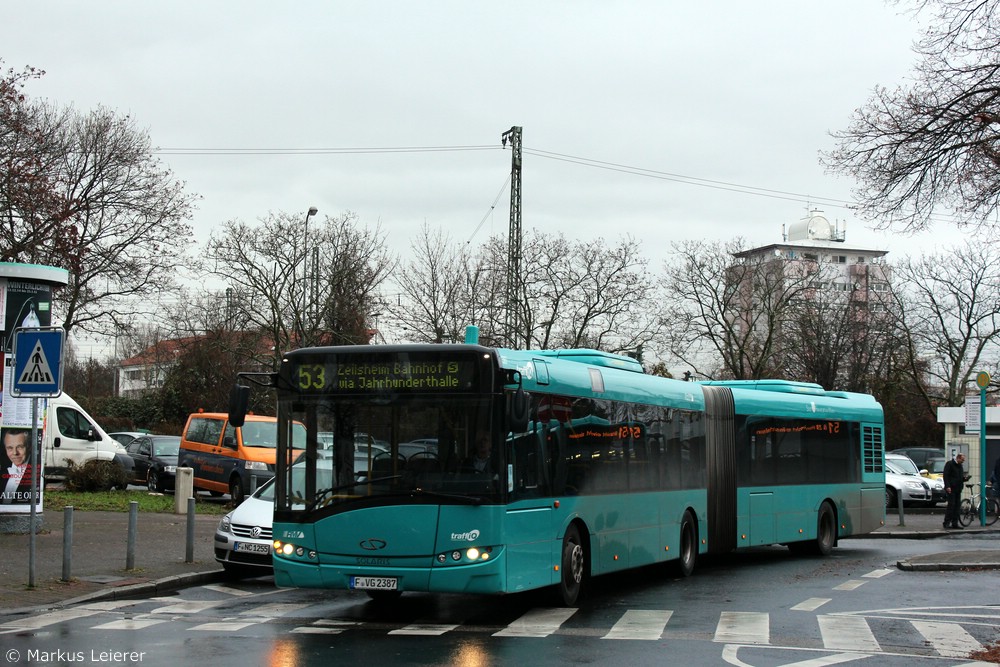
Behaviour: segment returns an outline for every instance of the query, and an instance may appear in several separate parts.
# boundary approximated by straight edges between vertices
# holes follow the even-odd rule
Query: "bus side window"
[[[517,498],[537,497],[545,493],[544,446],[545,435],[541,429],[534,432],[530,432],[514,439],[512,445],[514,472],[514,493]]]

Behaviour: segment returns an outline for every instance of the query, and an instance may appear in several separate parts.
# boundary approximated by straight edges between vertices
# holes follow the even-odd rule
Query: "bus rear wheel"
[[[836,519],[834,511],[828,503],[824,503],[820,509],[817,520],[817,536],[815,540],[812,544],[812,551],[816,554],[822,556],[826,556],[830,554],[836,543],[837,532]]]
[[[567,529],[563,539],[562,555],[561,559],[559,593],[562,603],[566,606],[572,606],[577,603],[584,585],[586,576],[586,550],[584,546],[578,529],[575,524],[571,524]]]
[[[817,516],[817,523],[816,538],[808,541],[788,543],[788,547],[793,553],[803,555],[814,555],[825,556],[829,555],[836,544],[837,535],[836,516],[834,511],[829,503],[822,503]]]
[[[686,512],[682,520],[680,530],[680,550],[679,559],[676,564],[675,571],[681,577],[689,577],[695,570],[698,552],[697,531],[695,519],[690,512]]]

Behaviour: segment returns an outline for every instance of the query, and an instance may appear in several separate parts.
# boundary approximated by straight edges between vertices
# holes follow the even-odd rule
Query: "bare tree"
[[[194,198],[184,193],[183,186],[154,158],[147,131],[138,129],[132,119],[102,108],[83,115],[47,104],[29,104],[22,96],[12,95],[10,80],[0,90],[5,102],[0,104],[0,160],[8,170],[0,182],[0,247],[3,260],[57,266],[69,270],[69,286],[56,292],[67,332],[76,328],[93,333],[112,334],[144,311],[145,298],[175,287],[179,268],[186,263],[185,252],[191,240],[191,229],[184,221],[190,214]]]
[[[930,410],[940,405],[952,406],[961,405],[974,376],[980,370],[995,370],[1000,359],[1000,253],[995,245],[967,242],[944,252],[903,260],[895,268],[897,283],[905,302],[903,323],[910,351],[911,371],[918,380],[924,402]]]
[[[829,287],[836,284],[823,281],[824,289],[811,290],[807,298],[798,299],[782,335],[782,346],[786,377],[814,382],[828,389],[872,393],[893,367],[906,366],[896,327],[897,319],[892,310],[893,301],[888,292],[873,291],[860,284],[842,292]]]
[[[861,214],[877,221],[880,227],[917,231],[930,226],[933,213],[957,213],[961,223],[974,226],[995,225],[1000,199],[1000,19],[997,0],[926,0],[917,3],[918,11],[933,11],[927,32],[914,48],[919,59],[911,84],[891,90],[880,86],[864,106],[856,111],[848,128],[833,135],[838,141],[836,149],[821,158],[830,169],[854,176],[859,183],[855,192]]]
[[[625,239],[609,249],[602,240],[569,242],[566,238],[533,231],[524,240],[524,276],[520,282],[523,331],[515,338],[531,340],[531,347],[546,349],[557,347],[591,347],[608,351],[633,352],[653,339],[655,322],[652,312],[652,297],[655,286],[648,278],[647,264],[633,239]],[[512,337],[506,327],[507,249],[504,237],[493,237],[473,252],[456,249],[447,236],[424,229],[420,238],[413,244],[415,259],[401,271],[397,281],[408,302],[400,307],[399,320],[407,330],[409,339],[432,342],[461,341],[467,324],[479,326],[481,343],[504,346]]]
[[[649,278],[648,261],[641,255],[638,242],[630,237],[622,238],[615,247],[608,247],[602,238],[591,241],[570,241],[561,235],[550,235],[534,230],[523,245],[525,256],[525,299],[529,338],[533,346],[541,349],[586,347],[613,352],[635,352],[652,340],[656,325],[653,309],[654,281]]]
[[[411,243],[412,259],[398,270],[395,280],[401,291],[407,298],[407,306],[398,308],[394,314],[394,318],[402,329],[406,331],[408,339],[421,342],[443,342],[454,338],[463,324],[456,322],[456,301],[463,279],[461,257],[446,234],[440,230],[433,231],[424,223],[418,237]]]
[[[37,247],[48,245],[59,236],[60,227],[69,217],[65,197],[58,191],[55,164],[61,157],[62,148],[49,131],[60,126],[61,119],[47,119],[43,117],[43,109],[31,103],[23,92],[26,83],[45,74],[35,68],[27,67],[20,72],[10,69],[0,75],[0,226],[0,261],[16,261],[20,258],[31,258]]]
[[[755,379],[787,376],[781,353],[781,335],[792,316],[798,299],[808,291],[815,278],[811,263],[796,263],[793,268],[784,259],[743,254],[747,249],[744,239],[738,238],[728,242],[687,241],[673,244],[674,263],[666,265],[661,284],[663,305],[661,334],[668,353],[691,367],[697,375],[738,379]]]
[[[396,264],[385,247],[380,230],[361,227],[351,212],[306,227],[304,217],[272,212],[255,227],[236,220],[227,222],[219,233],[213,235],[207,246],[208,272],[228,282],[231,290],[230,315],[237,328],[262,332],[273,343],[276,360],[286,349],[317,344],[355,344],[368,341],[372,334],[371,320],[379,301],[379,290]],[[306,252],[311,256],[305,264]]]

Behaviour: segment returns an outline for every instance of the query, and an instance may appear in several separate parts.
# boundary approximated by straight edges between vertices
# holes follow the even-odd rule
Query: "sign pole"
[[[35,584],[36,562],[36,526],[39,478],[38,473],[38,446],[37,420],[38,398],[32,398],[32,423],[29,461],[31,476],[30,519],[29,552],[29,579],[28,584],[29,588],[34,588]]]
[[[980,505],[979,509],[981,526],[986,527],[987,491],[987,463],[986,432],[987,428],[986,419],[986,390],[990,383],[990,375],[986,372],[978,372],[976,382],[980,389],[980,430],[979,434],[980,446],[980,478],[981,482],[980,497]]]
[[[29,588],[35,587],[36,569],[36,556],[37,510],[41,499],[40,488],[42,480],[39,470],[40,465],[38,447],[38,398],[58,397],[62,392],[62,369],[64,353],[65,331],[60,327],[14,328],[13,335],[13,351],[14,367],[13,382],[9,392],[13,397],[32,398],[31,437],[29,461],[31,485],[29,519],[30,524],[29,543]]]

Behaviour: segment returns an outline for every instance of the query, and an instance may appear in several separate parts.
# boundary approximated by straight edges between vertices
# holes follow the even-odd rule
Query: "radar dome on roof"
[[[787,241],[806,240],[838,240],[836,230],[833,224],[822,214],[814,211],[804,218],[790,225],[787,237]]]

